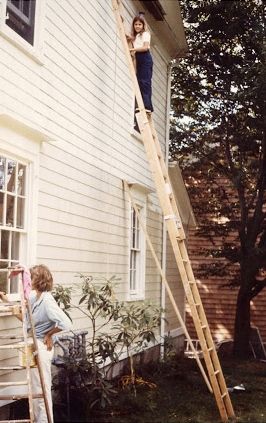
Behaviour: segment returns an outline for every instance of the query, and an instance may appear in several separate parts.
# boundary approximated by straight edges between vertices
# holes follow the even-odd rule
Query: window
[[[0,290],[13,292],[17,288],[9,286],[9,282],[7,268],[15,265],[19,263],[21,257],[22,239],[26,232],[25,229],[26,191],[26,183],[27,169],[26,165],[18,161],[2,155],[0,155]]]
[[[129,281],[129,287],[130,299],[139,299],[144,297],[145,270],[145,240],[143,230],[141,229],[137,214],[133,207],[131,207],[131,215],[130,238],[130,258]],[[138,205],[137,208],[140,215],[143,220],[145,217],[145,208]]]
[[[6,9],[6,25],[7,25],[23,38],[33,46],[34,40],[35,15],[35,10],[36,0],[7,0]]]

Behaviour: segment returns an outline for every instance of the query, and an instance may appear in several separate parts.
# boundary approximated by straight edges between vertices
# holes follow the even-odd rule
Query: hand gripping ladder
[[[24,270],[15,268],[14,270],[19,277],[19,288],[20,302],[0,303],[0,316],[2,319],[7,316],[20,315],[22,320],[21,333],[0,335],[0,340],[7,340],[14,341],[14,343],[5,344],[0,345],[0,350],[17,350],[22,352],[22,361],[20,365],[10,366],[0,366],[0,370],[5,371],[16,371],[25,369],[26,373],[26,379],[19,381],[0,382],[0,388],[7,387],[27,386],[26,393],[18,394],[0,395],[0,400],[17,400],[27,398],[29,406],[29,419],[13,420],[0,420],[0,423],[15,422],[15,423],[22,422],[20,423],[27,422],[34,423],[33,408],[33,399],[40,398],[44,399],[47,418],[48,423],[52,423],[44,382],[42,369],[38,354],[38,347],[32,315],[30,302],[25,299],[22,281],[22,274]],[[41,384],[42,393],[33,393],[32,390],[31,367],[37,367]],[[27,315],[31,328],[32,344],[29,339],[27,329]]]
[[[198,336],[212,389],[215,397],[222,421],[226,422],[230,419],[235,420],[234,412],[216,350],[199,293],[197,285],[188,255],[185,242],[185,234],[180,217],[161,149],[151,114],[146,113],[137,79],[128,44],[121,11],[122,7],[121,0],[112,0],[112,5],[116,20],[117,26],[125,53],[135,95],[139,110],[136,117],[142,137],[143,142],[149,164],[164,218],[169,237],[173,250],[180,275],[195,327]]]

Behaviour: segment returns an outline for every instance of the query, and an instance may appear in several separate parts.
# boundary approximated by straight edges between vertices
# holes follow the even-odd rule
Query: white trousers
[[[37,339],[39,354],[39,358],[43,373],[45,389],[52,421],[53,423],[53,410],[52,401],[51,386],[52,382],[51,369],[51,365],[54,352],[54,348],[50,351],[47,350],[47,347],[41,340]],[[33,405],[34,423],[48,423],[47,417],[44,400],[43,398],[33,399]],[[42,393],[41,384],[39,375],[38,368],[31,368],[32,382],[32,391],[37,394]]]

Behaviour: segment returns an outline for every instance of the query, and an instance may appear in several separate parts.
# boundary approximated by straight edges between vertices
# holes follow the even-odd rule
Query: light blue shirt
[[[62,330],[69,330],[72,328],[72,324],[70,320],[60,307],[59,307],[51,293],[52,292],[44,291],[38,299],[36,291],[31,291],[29,297],[31,305],[33,320],[35,328],[36,333],[36,337],[40,339],[44,338],[45,334],[54,328],[58,328]],[[28,324],[28,330],[30,330],[30,326]]]

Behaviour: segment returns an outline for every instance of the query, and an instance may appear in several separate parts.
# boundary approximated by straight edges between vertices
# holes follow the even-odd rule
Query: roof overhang
[[[158,40],[162,42],[167,52],[172,59],[185,56],[188,50],[188,46],[186,40],[183,22],[181,14],[180,5],[178,0],[135,0],[137,8],[139,6],[139,12],[144,11],[147,22],[158,38]]]
[[[169,175],[172,187],[175,197],[183,225],[188,228],[195,228],[197,225],[196,221],[190,201],[180,168],[177,162],[170,162],[168,168]]]

